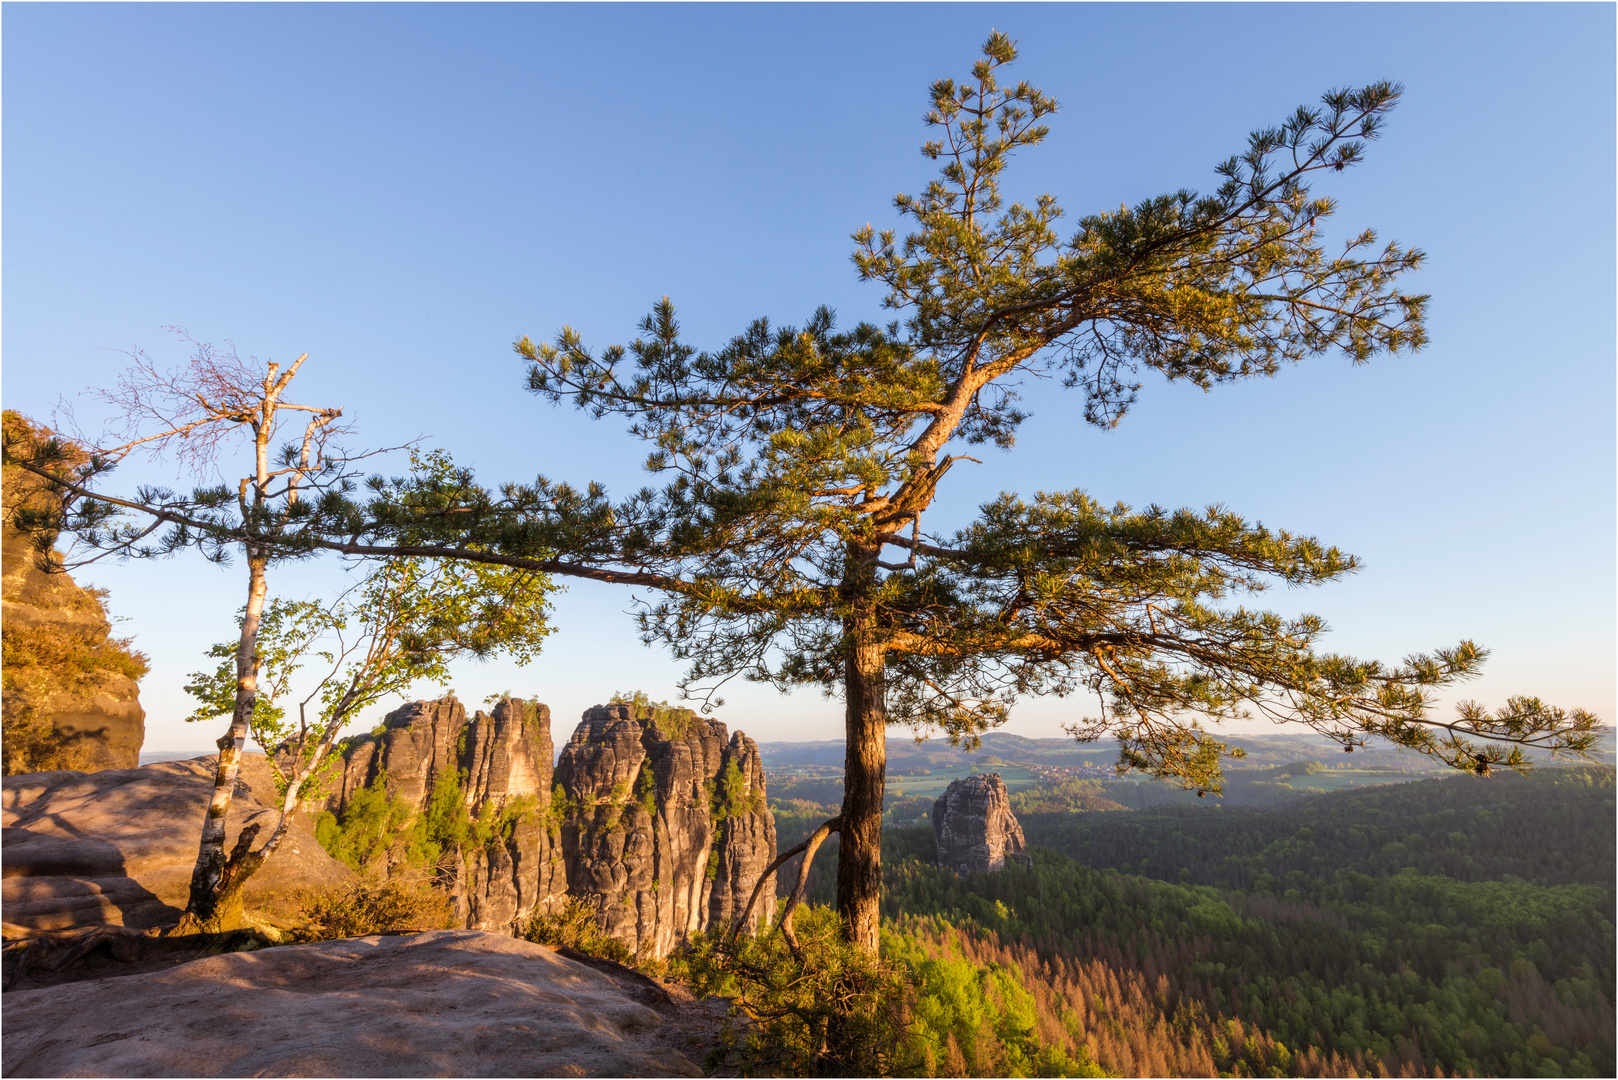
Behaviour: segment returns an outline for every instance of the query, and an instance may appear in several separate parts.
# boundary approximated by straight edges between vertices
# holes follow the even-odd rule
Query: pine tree
[[[1324,623],[1228,605],[1278,580],[1295,586],[1333,581],[1357,568],[1353,556],[1215,507],[1202,512],[1101,506],[1080,491],[1000,496],[967,528],[943,537],[922,527],[950,470],[973,444],[1009,449],[1026,414],[1017,406],[1020,380],[1051,376],[1083,395],[1087,420],[1106,429],[1124,418],[1148,370],[1203,387],[1277,374],[1284,366],[1337,350],[1357,363],[1423,346],[1426,299],[1401,287],[1423,255],[1362,231],[1331,255],[1320,230],[1336,206],[1309,193],[1311,175],[1357,165],[1402,92],[1390,82],[1336,92],[1251,136],[1246,151],[1220,164],[1214,192],[1180,191],[1089,217],[1064,241],[1055,198],[1004,205],[999,182],[1014,153],[1041,143],[1057,102],[1028,84],[999,81],[1016,48],[996,32],[967,80],[935,83],[925,152],[942,170],[921,194],[895,200],[912,232],[857,231],[854,260],[862,278],[883,284],[900,322],[841,330],[823,308],[802,327],[773,328],[761,319],[717,352],[686,344],[667,298],[650,313],[633,344],[592,352],[571,328],[546,344],[517,341],[535,394],[629,421],[631,433],[653,444],[648,467],[673,479],[615,504],[597,484],[582,491],[545,480],[487,490],[465,471],[392,487],[351,518],[346,538],[304,535],[300,552],[329,547],[352,555],[454,558],[644,587],[662,595],[639,614],[643,634],[690,664],[683,690],[713,702],[715,685],[737,675],[785,688],[815,684],[844,697],[847,745],[838,873],[838,904],[852,942],[876,948],[886,725],[904,722],[969,741],[1003,721],[1020,695],[1088,693],[1101,700],[1099,715],[1071,726],[1078,738],[1118,737],[1123,765],[1217,792],[1224,746],[1201,725],[1250,714],[1301,723],[1349,748],[1380,736],[1475,772],[1524,765],[1520,744],[1582,753],[1597,719],[1518,697],[1496,712],[1465,702],[1453,720],[1434,716],[1435,693],[1477,673],[1486,651],[1470,641],[1391,665],[1316,651]]]
[[[647,467],[673,480],[615,505],[597,485],[583,492],[546,481],[489,492],[470,482],[427,490],[400,519],[424,536],[438,523],[542,570],[647,586],[663,595],[639,613],[642,634],[689,664],[684,691],[700,696],[734,675],[784,688],[815,683],[845,700],[847,746],[837,896],[852,941],[876,947],[886,727],[903,722],[969,741],[1002,722],[1020,695],[1088,693],[1102,701],[1100,715],[1070,727],[1078,738],[1117,737],[1123,765],[1217,792],[1224,746],[1201,725],[1250,714],[1301,723],[1351,749],[1378,735],[1473,772],[1524,764],[1517,743],[1582,751],[1596,718],[1519,697],[1494,714],[1469,702],[1453,720],[1433,716],[1434,693],[1476,674],[1487,653],[1470,641],[1390,665],[1316,651],[1325,624],[1221,603],[1279,580],[1294,586],[1334,581],[1358,567],[1353,556],[1215,507],[1202,512],[1103,506],[1079,491],[1000,496],[954,536],[931,536],[922,525],[952,467],[974,443],[1010,449],[1020,422],[1018,380],[1054,375],[1083,396],[1087,420],[1108,429],[1124,417],[1147,370],[1203,387],[1277,374],[1284,366],[1337,350],[1355,362],[1422,347],[1427,299],[1402,285],[1424,256],[1363,231],[1331,255],[1320,232],[1335,203],[1309,194],[1311,174],[1357,165],[1402,92],[1391,82],[1335,92],[1250,137],[1246,151],[1218,165],[1219,187],[1204,196],[1187,189],[1084,219],[1062,240],[1054,197],[1004,205],[999,182],[1014,153],[1041,143],[1058,103],[1029,84],[1000,81],[1017,50],[996,32],[967,80],[935,83],[925,154],[943,167],[923,192],[894,203],[914,230],[854,233],[860,277],[883,284],[902,322],[840,330],[823,307],[802,327],[773,328],[761,319],[717,352],[684,343],[667,297],[649,314],[632,344],[592,352],[570,328],[547,344],[518,340],[533,393],[629,421],[631,433],[653,444]]]

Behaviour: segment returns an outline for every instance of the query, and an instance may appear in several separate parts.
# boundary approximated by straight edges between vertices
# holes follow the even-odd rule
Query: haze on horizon
[[[298,399],[342,406],[359,427],[354,446],[441,445],[486,480],[549,477],[636,489],[645,448],[618,427],[525,395],[511,341],[572,325],[595,347],[626,340],[653,301],[670,294],[692,341],[717,347],[757,316],[797,323],[825,302],[847,323],[888,318],[847,260],[854,228],[893,225],[892,195],[922,188],[933,169],[917,152],[927,84],[965,71],[991,26],[1021,42],[1015,73],[1063,102],[1046,145],[1017,159],[1009,195],[1057,194],[1072,218],[1184,187],[1211,188],[1213,165],[1325,89],[1387,77],[1408,92],[1364,164],[1321,187],[1340,200],[1334,238],[1367,226],[1430,253],[1415,286],[1434,295],[1428,349],[1355,369],[1336,355],[1212,394],[1148,379],[1134,412],[1110,434],[1078,424],[1079,399],[1037,387],[1016,453],[990,452],[930,529],[947,531],[997,492],[1081,487],[1106,502],[1227,507],[1358,554],[1366,568],[1345,583],[1301,593],[1278,588],[1252,602],[1328,618],[1328,648],[1389,660],[1472,636],[1494,654],[1466,695],[1495,706],[1517,692],[1618,718],[1614,663],[1614,11],[1609,7],[428,7],[7,7],[3,47],[4,405],[48,422],[60,396],[109,382],[137,344],[173,364],[186,356],[164,325],[279,360],[310,352]],[[79,579],[111,589],[111,609],[154,665],[142,685],[149,750],[206,747],[218,733],[182,724],[192,705],[180,688],[209,645],[232,634],[242,575],[186,554],[165,563],[101,564]],[[531,668],[464,664],[454,687],[470,705],[503,690],[547,701],[562,735],[584,708],[628,688],[672,698],[677,666],[636,639],[629,590],[577,582],[559,597],[547,653]],[[765,742],[839,738],[840,703],[733,683],[719,717]],[[1089,702],[1029,699],[1005,731],[1051,738]],[[343,573],[329,560],[276,571],[271,587],[293,597],[327,592]],[[114,478],[122,485],[176,478],[143,465]],[[77,417],[91,431],[101,418],[82,400]]]

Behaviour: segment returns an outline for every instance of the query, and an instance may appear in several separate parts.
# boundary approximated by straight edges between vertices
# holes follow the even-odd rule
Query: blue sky
[[[961,522],[996,492],[1081,487],[1106,501],[1228,507],[1357,553],[1366,569],[1346,582],[1307,592],[1272,591],[1260,603],[1328,618],[1333,649],[1391,660],[1471,636],[1494,650],[1487,674],[1466,693],[1492,704],[1523,692],[1614,716],[1614,8],[1609,5],[804,6],[46,5],[3,5],[3,403],[47,420],[59,397],[110,381],[136,344],[176,363],[185,356],[164,325],[279,360],[310,352],[298,398],[343,407],[367,446],[423,437],[490,479],[548,476],[638,488],[643,451],[620,428],[526,396],[511,341],[572,325],[596,345],[625,340],[653,301],[670,294],[692,341],[715,346],[759,315],[792,323],[826,302],[846,321],[882,317],[879,289],[855,280],[847,234],[865,223],[893,225],[892,196],[928,182],[921,118],[931,80],[965,75],[991,27],[1021,42],[1016,72],[1062,102],[1046,145],[1020,157],[1004,181],[1011,197],[1056,194],[1070,219],[1183,187],[1211,188],[1214,163],[1243,148],[1245,136],[1334,87],[1390,78],[1408,93],[1364,165],[1321,186],[1341,201],[1334,236],[1369,227],[1430,252],[1416,286],[1434,295],[1428,350],[1355,368],[1333,356],[1213,394],[1151,381],[1122,427],[1107,434],[1081,425],[1078,399],[1040,388],[1017,449],[955,474],[935,529]],[[155,666],[143,685],[150,750],[206,746],[217,733],[184,726],[183,678],[231,628],[243,575],[184,556],[162,564],[99,565],[91,574]],[[463,700],[507,689],[550,702],[564,733],[581,710],[619,688],[672,694],[676,667],[635,639],[625,590],[577,583],[557,600],[557,635],[534,666],[466,665],[456,675]],[[761,739],[837,738],[841,703],[741,686],[720,716]],[[1011,731],[1048,736],[1081,705],[1037,700],[1017,709]],[[293,597],[330,591],[341,570],[329,563],[281,572],[274,588]],[[120,480],[173,478],[145,465]]]

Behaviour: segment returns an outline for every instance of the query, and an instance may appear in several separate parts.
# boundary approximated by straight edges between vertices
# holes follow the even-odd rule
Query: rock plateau
[[[157,972],[91,980],[4,994],[3,1072],[7,1076],[702,1076],[702,1072],[681,1050],[695,1003],[677,1003],[648,979],[642,992],[541,945],[475,931],[437,931],[402,937],[368,937],[213,956]]]

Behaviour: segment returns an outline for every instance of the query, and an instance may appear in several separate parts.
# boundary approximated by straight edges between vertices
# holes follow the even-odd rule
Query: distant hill
[[[919,742],[909,737],[891,737],[887,740],[888,770],[893,773],[913,773],[920,769],[937,770],[992,768],[996,764],[1109,768],[1116,760],[1116,745],[1110,741],[1082,744],[1071,739],[1029,738],[1005,732],[989,732],[976,750],[966,751],[941,738]],[[1339,746],[1311,732],[1230,736],[1226,742],[1245,751],[1247,757],[1231,764],[1234,769],[1270,767],[1315,759],[1325,765],[1345,765],[1345,755]],[[808,770],[841,774],[845,749],[841,740],[806,742],[768,742],[759,744],[763,764],[772,774]],[[1423,772],[1443,768],[1431,759],[1404,748],[1376,744],[1355,750],[1354,767]],[[1618,746],[1612,728],[1605,728],[1592,760],[1600,764],[1618,764]],[[1549,753],[1530,749],[1529,757],[1539,763],[1552,763]]]

